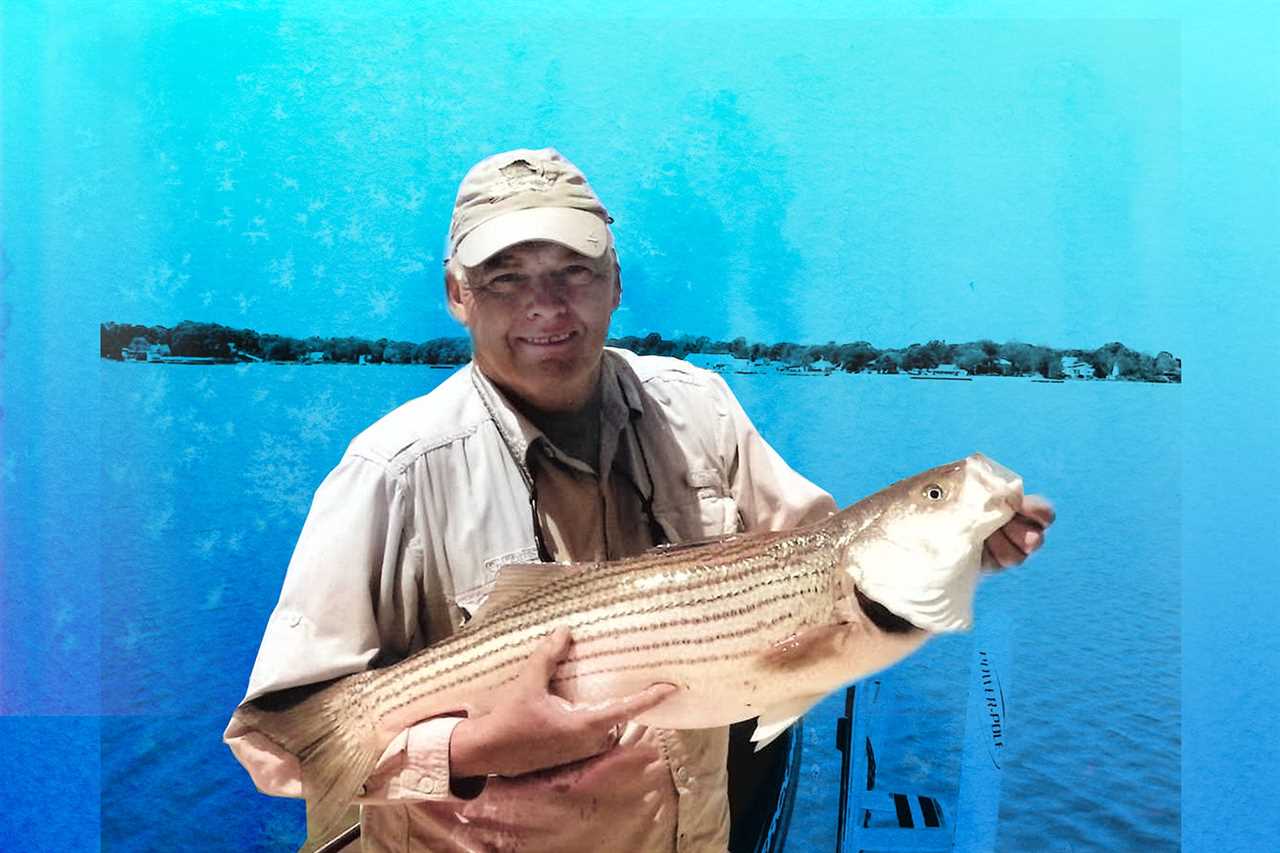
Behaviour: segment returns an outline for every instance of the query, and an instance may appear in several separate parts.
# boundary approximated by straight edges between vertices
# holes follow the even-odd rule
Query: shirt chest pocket
[[[727,483],[718,470],[712,469],[691,470],[686,471],[685,480],[686,489],[684,507],[699,529],[693,534],[697,537],[707,537],[735,533],[743,530],[738,508]]]
[[[466,587],[457,591],[450,598],[455,605],[462,610],[468,621],[484,603],[492,591],[495,582],[503,567],[513,563],[539,563],[539,557],[536,547],[528,546],[523,548],[479,561],[481,569],[478,573],[474,573],[459,578],[460,586]]]

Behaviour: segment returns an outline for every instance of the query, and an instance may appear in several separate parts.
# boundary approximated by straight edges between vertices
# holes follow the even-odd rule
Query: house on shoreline
[[[1060,361],[1060,365],[1063,377],[1071,379],[1091,379],[1095,378],[1094,366],[1090,362],[1071,356],[1063,356]]]
[[[809,363],[786,364],[761,358],[754,361],[727,353],[691,353],[685,355],[685,360],[694,366],[724,374],[751,374],[778,373],[786,375],[827,375],[839,367],[839,365],[821,358]]]
[[[230,363],[239,359],[262,361],[259,357],[237,350],[234,344],[228,344],[231,353],[229,357],[218,358],[206,356],[178,356],[172,355],[171,347],[167,344],[150,342],[147,338],[139,336],[134,338],[127,347],[121,348],[121,360],[127,362],[136,362],[170,364],[209,364]]]
[[[687,362],[697,367],[719,373],[731,373],[760,372],[754,369],[751,360],[740,358],[728,353],[689,353],[684,357]]]
[[[969,377],[969,371],[964,369],[953,363],[942,363],[933,368],[916,371],[912,371],[913,373],[952,378]]]
[[[778,367],[778,372],[787,375],[828,375],[836,369],[839,365],[821,358],[811,362],[786,365]]]
[[[143,362],[158,361],[171,355],[171,347],[167,344],[153,344],[144,337],[135,337],[127,347],[121,349],[121,358],[125,361],[139,361]]]

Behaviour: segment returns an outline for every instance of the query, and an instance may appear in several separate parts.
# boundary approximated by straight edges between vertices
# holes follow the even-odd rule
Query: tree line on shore
[[[1050,380],[1064,377],[1063,361],[1076,362],[1075,374],[1092,371],[1094,377],[1158,382],[1181,381],[1181,361],[1165,350],[1152,357],[1114,341],[1096,349],[1061,349],[1015,341],[1000,343],[985,339],[958,344],[935,340],[902,348],[879,348],[866,341],[817,344],[748,342],[743,336],[727,341],[684,335],[669,339],[654,331],[646,335],[611,338],[608,343],[640,353],[683,358],[692,353],[728,354],[745,361],[805,366],[821,362],[843,371],[892,373],[928,370],[951,364],[973,375],[1039,375]],[[121,360],[127,352],[142,354],[150,347],[165,347],[170,355],[234,361],[240,353],[265,361],[461,365],[472,357],[467,337],[447,337],[418,342],[353,337],[293,337],[232,328],[214,323],[183,321],[171,327],[108,322],[101,324],[101,357]]]
[[[183,321],[172,328],[108,322],[101,324],[101,357],[121,360],[127,350],[143,352],[150,346],[165,346],[171,356],[209,358],[232,361],[241,353],[266,361],[281,362],[302,362],[318,360],[343,363],[368,363],[461,365],[471,359],[470,341],[463,337],[438,338],[418,343],[385,338],[371,339],[350,336],[301,338],[227,327],[216,323]]]

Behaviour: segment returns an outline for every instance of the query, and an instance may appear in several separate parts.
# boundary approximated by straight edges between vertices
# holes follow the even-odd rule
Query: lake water
[[[1176,850],[1180,840],[1180,387],[1096,382],[1046,384],[1010,379],[940,382],[838,374],[826,377],[731,375],[728,380],[761,431],[792,464],[847,504],[905,475],[980,450],[1023,474],[1028,488],[1053,498],[1059,515],[1046,549],[1018,571],[990,578],[979,587],[975,632],[939,639],[885,675],[876,747],[881,786],[930,792],[953,806],[971,649],[991,629],[1006,634],[1007,745],[997,850]],[[101,732],[102,849],[293,850],[303,834],[303,804],[259,796],[219,739],[227,717],[238,701],[313,491],[354,433],[396,405],[437,385],[449,372],[425,367],[144,365],[101,362],[102,453]],[[806,720],[805,752],[788,850],[832,849],[840,757],[833,747],[839,694],[813,710]]]

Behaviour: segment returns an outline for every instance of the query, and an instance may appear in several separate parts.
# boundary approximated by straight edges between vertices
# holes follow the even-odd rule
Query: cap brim
[[[500,215],[484,222],[471,231],[456,247],[453,255],[464,267],[474,267],[506,248],[521,242],[544,241],[557,243],[588,257],[597,258],[604,254],[609,244],[608,226],[600,216],[585,210],[563,207],[538,207],[520,210]]]

